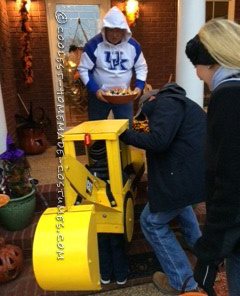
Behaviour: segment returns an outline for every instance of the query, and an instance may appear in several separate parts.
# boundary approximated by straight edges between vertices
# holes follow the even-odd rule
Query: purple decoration
[[[7,149],[5,153],[0,154],[0,159],[5,160],[7,160],[11,162],[15,162],[20,160],[24,155],[24,151],[20,149],[17,149],[10,136],[7,136]]]

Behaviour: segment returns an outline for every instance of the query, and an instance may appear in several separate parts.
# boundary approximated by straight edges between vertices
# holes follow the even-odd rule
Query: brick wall
[[[34,83],[28,88],[25,87],[23,80],[19,40],[21,33],[20,22],[20,17],[15,0],[0,0],[0,7],[1,20],[0,25],[0,54],[1,60],[0,69],[2,88],[8,128],[10,134],[15,138],[15,123],[14,114],[20,110],[24,115],[24,111],[16,97],[16,92],[19,92],[28,107],[31,100],[34,104],[34,107],[43,106],[47,114],[51,119],[53,126],[47,132],[47,137],[53,144],[56,139],[56,125],[54,99],[48,38],[45,0],[32,0],[30,15],[30,24],[33,30],[31,43],[33,59]],[[170,74],[175,74],[176,47],[177,27],[177,0],[144,0],[140,5],[140,16],[135,27],[130,27],[133,33],[133,37],[141,44],[149,68],[148,81],[154,88],[160,87],[167,82]],[[240,22],[240,0],[236,0],[236,8],[235,15],[236,21]],[[116,5],[121,3],[121,1],[112,0],[112,5]]]
[[[177,25],[177,0],[145,0],[140,7],[140,16],[135,27],[131,27],[134,38],[140,43],[149,68],[148,77],[147,81],[155,88],[160,87],[166,83],[171,73],[175,75],[176,51]],[[121,2],[116,1],[112,1],[112,5],[117,5]]]
[[[236,0],[235,9],[235,17],[236,23],[237,21],[240,25],[240,0]]]
[[[52,124],[52,128],[49,128],[46,133],[48,140],[53,144],[56,140],[56,125],[55,110],[52,77],[51,67],[47,25],[45,1],[43,0],[31,0],[31,8],[29,16],[30,24],[33,30],[31,37],[31,45],[33,60],[33,83],[28,88],[24,85],[23,70],[20,53],[20,44],[19,39],[21,35],[20,15],[16,4],[16,0],[6,0],[7,4],[9,27],[11,34],[12,53],[15,72],[17,90],[28,108],[31,100],[33,103],[33,107],[44,107],[46,114],[50,117]],[[21,108],[24,115],[24,110]]]
[[[13,66],[10,35],[11,37],[11,29],[9,26],[9,21],[7,13],[6,0],[1,0],[0,3],[0,64],[0,78],[3,97],[3,100],[6,118],[8,132],[15,142],[16,140],[16,132],[15,113],[18,113],[19,107],[16,98],[16,90],[15,75]]]

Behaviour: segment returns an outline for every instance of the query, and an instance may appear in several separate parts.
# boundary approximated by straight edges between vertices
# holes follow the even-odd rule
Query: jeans
[[[100,120],[107,119],[108,116],[110,111],[112,110],[115,119],[129,119],[129,127],[132,127],[133,107],[133,102],[128,103],[124,104],[116,104],[106,103],[98,99],[97,99],[95,95],[90,93],[88,99],[88,117],[90,121],[95,120]]]
[[[239,296],[240,294],[240,253],[232,253],[226,260],[226,270],[228,285],[229,292],[229,296]]]
[[[98,236],[99,256],[100,264],[100,268],[101,278],[105,280],[111,279],[113,274],[117,281],[124,281],[128,276],[128,262],[127,255],[125,249],[125,243],[123,234],[100,233]]]
[[[191,206],[166,212],[150,213],[149,204],[147,204],[142,212],[140,220],[142,230],[147,240],[152,247],[165,274],[167,275],[170,286],[175,289],[181,291],[184,283],[186,279],[193,275],[193,271],[186,255],[169,226],[169,222],[173,219],[177,217],[180,224],[181,230],[188,245],[192,247],[201,234],[196,216]],[[192,276],[187,285],[186,290],[187,291],[196,289],[197,285]]]

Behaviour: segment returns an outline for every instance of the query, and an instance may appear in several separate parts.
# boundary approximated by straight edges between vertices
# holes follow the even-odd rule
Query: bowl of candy
[[[132,101],[136,99],[138,95],[138,92],[135,92],[130,89],[126,89],[120,88],[119,89],[115,88],[110,90],[109,90],[103,94],[103,98],[107,100],[109,103],[116,104],[124,104]]]
[[[137,131],[142,132],[148,133],[150,131],[148,123],[148,120],[136,120],[134,117],[133,124],[133,129]]]

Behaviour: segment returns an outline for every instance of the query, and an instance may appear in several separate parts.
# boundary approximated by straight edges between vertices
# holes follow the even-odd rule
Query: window
[[[66,54],[68,52],[69,46],[73,44],[79,46],[83,46],[87,42],[86,38],[87,37],[88,40],[95,36],[96,34],[100,32],[100,9],[99,5],[74,5],[56,4],[56,10],[59,11],[64,12],[67,17],[68,21],[64,24],[62,26],[64,30],[64,42]],[[81,25],[77,22],[80,18]],[[85,31],[86,36],[83,36]]]
[[[206,22],[213,18],[217,18],[222,17],[228,19],[233,19],[234,16],[235,0],[206,0]]]

